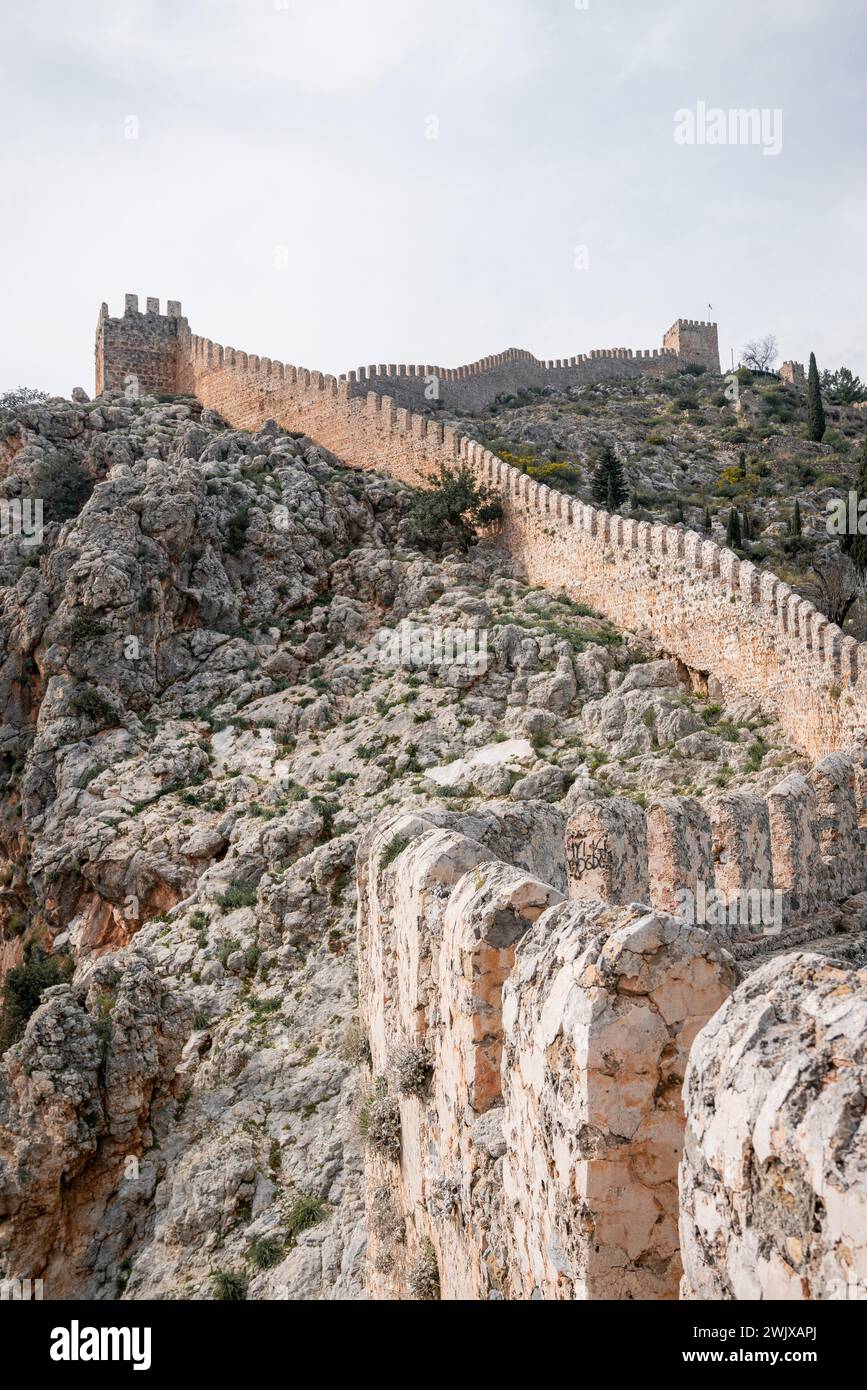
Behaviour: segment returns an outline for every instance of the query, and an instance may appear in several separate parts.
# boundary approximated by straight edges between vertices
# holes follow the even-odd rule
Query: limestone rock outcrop
[[[761,967],[740,986],[697,1037],[690,1056],[685,1085],[686,1135],[682,1170],[681,1244],[684,1268],[682,1297],[694,1299],[836,1300],[865,1298],[867,1271],[867,972],[848,969],[826,958],[806,953],[781,957]]]

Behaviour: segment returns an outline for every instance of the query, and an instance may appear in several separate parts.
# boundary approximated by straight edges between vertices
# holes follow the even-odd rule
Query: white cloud
[[[546,54],[545,24],[529,0],[422,0],[254,0],[190,0],[179,6],[152,0],[92,0],[60,22],[70,63],[80,61],[86,69],[100,67],[108,78],[181,83],[190,79],[228,83],[228,91],[249,86],[306,90],[324,96],[348,96],[368,92],[389,75],[415,67],[459,82],[487,74],[511,82],[531,72]],[[34,48],[58,35],[57,0],[33,0],[15,21],[22,42]]]

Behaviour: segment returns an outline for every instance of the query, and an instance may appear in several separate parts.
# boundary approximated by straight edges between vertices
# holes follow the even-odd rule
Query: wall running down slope
[[[620,627],[648,633],[701,678],[711,678],[720,697],[750,696],[781,723],[792,743],[816,760],[864,737],[867,707],[867,650],[775,577],[694,532],[677,527],[633,521],[593,508],[530,479],[458,431],[399,403],[429,369],[381,367],[340,379],[235,350],[191,334],[177,302],[161,317],[157,300],[148,300],[148,313],[139,314],[137,296],[128,296],[125,317],[112,320],[103,304],[97,329],[97,389],[191,392],[238,428],[256,429],[269,419],[314,438],[352,467],[381,470],[412,485],[461,460],[502,496],[505,515],[502,539],[531,582],[579,598]],[[671,346],[659,357],[635,357],[624,351],[545,365],[518,351],[451,371],[454,384],[484,381],[478,397],[521,388],[524,370],[564,376],[562,384],[628,374],[644,370],[676,372],[702,354],[712,366],[717,327],[680,319],[665,336]]]

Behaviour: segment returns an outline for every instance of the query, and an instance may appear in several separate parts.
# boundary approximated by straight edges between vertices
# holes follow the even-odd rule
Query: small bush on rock
[[[392,1067],[398,1089],[402,1095],[421,1097],[427,1092],[433,1071],[433,1059],[426,1046],[407,1041],[397,1048],[392,1059]]]
[[[271,1237],[261,1236],[252,1242],[247,1253],[247,1258],[257,1269],[264,1270],[269,1269],[280,1263],[284,1255],[284,1247],[281,1241]]]
[[[438,1301],[440,1297],[440,1279],[435,1250],[430,1241],[425,1241],[416,1259],[410,1267],[407,1279],[408,1289],[412,1298],[422,1301]]]
[[[296,1241],[299,1235],[317,1224],[324,1219],[326,1211],[326,1204],[320,1199],[306,1193],[298,1193],[293,1199],[287,1211],[285,1225],[287,1236],[292,1243]]]
[[[93,491],[94,482],[85,472],[78,460],[67,450],[61,450],[36,464],[31,475],[31,485],[34,496],[43,499],[45,521],[59,523],[77,516],[81,511]]]
[[[424,539],[436,545],[455,543],[465,549],[473,539],[479,528],[491,525],[502,518],[502,505],[487,488],[477,486],[471,471],[465,464],[456,472],[441,464],[438,473],[432,480],[429,489],[417,490],[410,517]]]
[[[48,393],[36,388],[21,386],[0,393],[0,410],[16,410],[32,404],[40,403],[49,399]]]
[[[397,836],[389,845],[380,862],[381,871],[384,871],[399,857],[410,842],[406,837]]]
[[[247,1299],[248,1281],[245,1274],[233,1271],[219,1271],[211,1276],[214,1301],[243,1301]]]
[[[74,972],[74,961],[69,957],[61,954],[51,955],[36,947],[27,947],[23,963],[10,969],[5,977],[0,1014],[0,1052],[4,1051],[23,1036],[28,1021],[40,1002],[43,992],[50,987],[66,982]]]
[[[378,1187],[373,1194],[370,1211],[370,1224],[372,1232],[381,1243],[388,1246],[400,1244],[405,1238],[405,1221],[393,1198],[390,1190],[386,1187]]]
[[[396,1098],[388,1093],[387,1082],[383,1076],[375,1081],[374,1089],[364,1100],[359,1117],[359,1131],[370,1145],[386,1156],[395,1159],[399,1157],[401,1148],[401,1126],[399,1106]]]
[[[345,1061],[354,1066],[367,1065],[370,1061],[370,1047],[368,1038],[366,1033],[356,1019],[349,1023],[344,1033],[341,1045],[341,1053]]]

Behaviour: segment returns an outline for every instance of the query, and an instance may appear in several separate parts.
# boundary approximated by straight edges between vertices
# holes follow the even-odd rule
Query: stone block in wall
[[[647,812],[648,860],[650,900],[652,907],[665,911],[677,911],[683,904],[682,894],[686,892],[697,896],[699,883],[706,887],[713,884],[712,832],[709,818],[702,804],[694,798],[664,797],[653,800]]]
[[[520,802],[503,801],[484,804],[457,818],[462,833],[480,842],[497,858],[523,869],[565,894],[567,890],[562,848],[565,831],[565,817],[555,806],[546,802],[529,800]]]
[[[502,1048],[502,988],[514,965],[516,949],[525,933],[550,905],[561,900],[561,893],[511,865],[483,865],[465,876],[454,890],[445,913],[441,951],[441,1012],[451,1023],[450,1048],[458,1066],[457,1092],[478,1116],[502,1102],[501,1064]]]
[[[835,753],[819,761],[808,775],[816,794],[817,828],[820,859],[820,879],[823,893],[837,902],[867,888],[867,863],[862,852],[856,791],[855,765],[851,756],[844,753]]]
[[[450,1084],[455,1071],[449,1030],[443,1026],[439,971],[444,912],[454,887],[472,867],[474,873],[492,857],[484,846],[446,825],[434,825],[434,816],[404,815],[385,819],[370,829],[359,844],[357,871],[359,893],[358,938],[360,1010],[370,1048],[371,1092],[379,1085],[400,1116],[400,1148],[397,1156],[368,1145],[365,1152],[365,1194],[369,1236],[368,1291],[371,1298],[408,1298],[412,1267],[436,1233],[436,1206],[428,1201],[438,1182],[463,1173],[462,1146],[468,1143],[464,1123],[465,1100],[456,1107],[441,1103],[436,1089],[430,1096],[403,1093],[396,1070],[404,1049],[421,1049],[432,1065],[432,1088]],[[481,1275],[471,1247],[443,1216],[444,1230],[436,1248],[446,1296],[455,1288],[463,1296],[480,1297]],[[445,812],[443,821],[456,819]],[[391,1220],[382,1221],[386,1208]]]
[[[764,913],[760,894],[773,891],[772,849],[768,807],[765,799],[751,793],[736,791],[713,797],[708,807],[713,843],[713,889],[724,896],[728,907],[727,923],[733,936],[740,938],[763,935],[763,928],[774,925],[771,910]]]
[[[675,1299],[680,1275],[677,1228],[677,1173],[683,1134],[681,1084],[692,1040],[734,987],[737,968],[708,934],[662,914],[581,902],[552,907],[524,938],[504,990],[504,1226],[509,1252],[511,1299]]]
[[[365,1184],[369,1234],[368,1293],[377,1298],[410,1298],[412,1266],[429,1244],[435,1250],[442,1299],[485,1298],[500,1278],[482,1258],[494,1239],[500,1199],[497,1111],[500,1105],[501,987],[512,966],[516,944],[540,914],[563,895],[525,871],[494,859],[491,847],[460,831],[467,826],[493,843],[521,838],[521,808],[492,806],[464,818],[441,812],[386,817],[365,834],[358,850],[360,1006],[370,1045],[372,1079],[378,1076],[400,1113],[400,1156],[383,1154],[368,1146],[365,1156]],[[430,1085],[424,1094],[401,1090],[399,1059],[410,1048],[422,1048],[430,1061]],[[564,823],[547,807],[553,819],[536,833],[523,825],[524,853],[536,855],[543,828],[561,844]],[[476,1125],[480,1117],[490,1117],[482,1134]]]
[[[438,825],[433,816],[407,813],[382,819],[361,840],[357,855],[359,993],[365,1004],[365,1019],[375,1075],[387,1069],[389,1053],[396,1037],[423,1035],[427,1026],[426,1009],[435,994],[431,973],[440,916],[434,909],[431,930],[422,930],[430,902],[442,900],[469,868],[493,857],[490,851],[471,838],[450,829],[448,812]]]
[[[690,1055],[685,1087],[686,1135],[680,1178],[681,1208],[682,1298],[705,1300],[838,1300],[867,1298],[867,1140],[863,1101],[867,1091],[867,971],[856,972],[820,956],[805,953],[778,957],[750,975],[700,1033]]]
[[[867,744],[862,743],[853,747],[850,751],[853,767],[853,783],[856,805],[856,817],[859,828],[862,832],[861,840],[863,845],[867,828]]]
[[[609,903],[649,902],[647,831],[644,809],[626,797],[587,801],[579,805],[568,822],[565,839],[565,856],[569,898],[576,900],[589,899]]]
[[[784,920],[796,920],[808,916],[816,906],[819,875],[819,846],[816,830],[816,793],[807,778],[798,773],[792,773],[768,792],[767,801],[775,891],[782,893]]]

